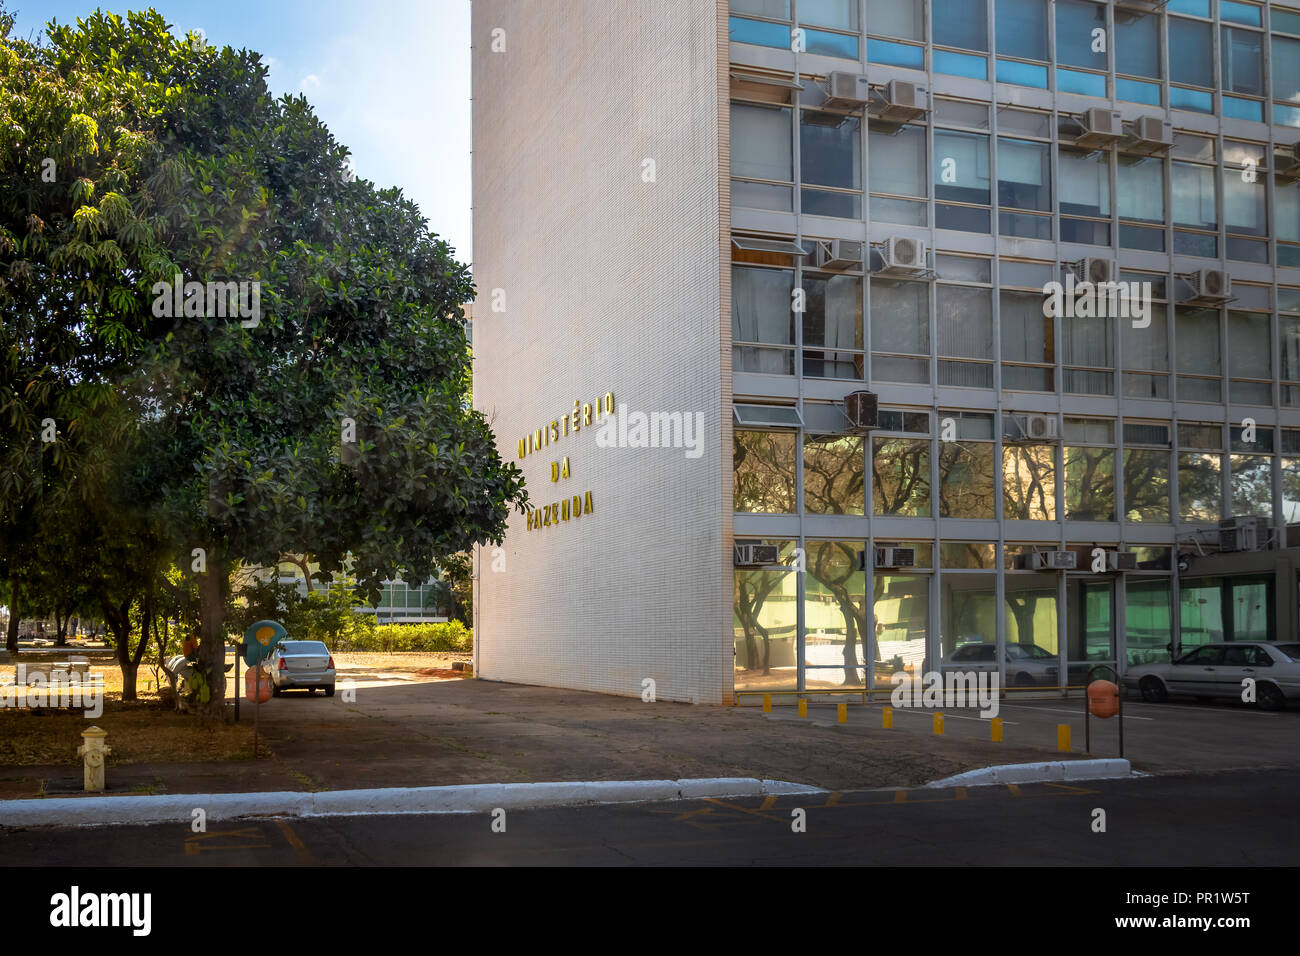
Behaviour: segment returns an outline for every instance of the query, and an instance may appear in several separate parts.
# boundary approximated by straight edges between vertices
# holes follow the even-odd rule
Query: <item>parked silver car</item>
[[[1139,690],[1144,700],[1158,703],[1173,695],[1191,696],[1199,698],[1241,698],[1244,679],[1254,678],[1256,705],[1265,710],[1283,710],[1288,701],[1300,700],[1300,645],[1256,642],[1205,643],[1169,662],[1147,664],[1129,668],[1122,679],[1126,688]]]
[[[1005,672],[1007,685],[1020,687],[1039,686],[1055,686],[1058,681],[1058,659],[1045,649],[1033,644],[1008,643],[1005,647]],[[961,672],[997,671],[996,645],[992,643],[971,642],[958,647],[942,660],[940,673]]]
[[[316,688],[324,689],[326,696],[333,696],[335,691],[335,666],[332,656],[324,643],[319,641],[284,641],[275,647],[267,661],[267,667],[271,675],[273,695],[279,696],[285,689],[306,688],[312,694]]]

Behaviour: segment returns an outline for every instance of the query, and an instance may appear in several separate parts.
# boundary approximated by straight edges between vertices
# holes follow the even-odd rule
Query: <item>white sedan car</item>
[[[1138,690],[1147,702],[1162,702],[1172,695],[1190,696],[1198,698],[1231,698],[1240,700],[1247,677],[1255,681],[1255,701],[1262,710],[1283,710],[1288,702],[1300,700],[1300,643],[1275,644],[1264,642],[1226,642],[1200,645],[1169,662],[1153,663],[1129,668],[1123,678],[1124,687]]]

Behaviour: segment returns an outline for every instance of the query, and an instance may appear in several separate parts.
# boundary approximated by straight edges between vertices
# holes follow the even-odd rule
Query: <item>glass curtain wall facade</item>
[[[734,539],[779,546],[780,566],[735,569],[736,690],[890,686],[890,677],[972,660],[993,644],[1008,683],[1077,685],[1096,663],[1125,668],[1210,640],[1294,639],[1300,593],[1294,524],[1300,524],[1300,159],[1288,164],[1300,135],[1300,8],[1213,0],[1175,0],[1150,13],[1076,0],[730,0]],[[1149,306],[1141,317],[1044,310],[1044,289],[1083,258],[1109,259]],[[833,71],[863,74],[879,93],[893,79],[929,90],[929,110],[904,120],[826,102]],[[1095,107],[1173,122],[1173,146],[1157,149],[1129,134],[1109,143],[1080,143],[1080,115]],[[1217,555],[1218,521],[1243,515],[1260,519],[1259,551]],[[879,426],[853,433],[842,410],[844,395],[863,388],[879,396]],[[886,269],[885,245],[892,236],[922,240],[930,252],[924,270]],[[1205,268],[1230,273],[1231,298],[1207,303],[1192,287]],[[1073,551],[1077,569],[1054,573],[1026,569],[1038,551]],[[834,240],[865,242],[863,264],[824,263]],[[1050,418],[1052,435],[1027,437],[1027,420]],[[1108,552],[1131,552],[1133,568],[1112,572]]]

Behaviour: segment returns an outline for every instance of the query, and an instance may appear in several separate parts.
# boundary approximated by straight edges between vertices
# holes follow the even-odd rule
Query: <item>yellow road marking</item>
[[[286,820],[276,820],[277,825],[287,841],[294,850],[302,863],[313,866],[314,860],[312,854]]]
[[[905,803],[908,799],[908,791],[900,789],[895,791],[893,802],[896,803]]]
[[[1007,788],[1014,797],[1022,797],[1022,792],[1019,786],[1015,784],[1006,784]]]
[[[204,841],[220,838],[232,838],[247,839],[265,838],[259,827],[248,827],[230,831],[213,831],[205,833],[192,834],[186,838],[184,845],[185,855],[198,855],[204,851],[237,850],[243,849],[270,848],[270,843],[242,843],[234,845],[214,845]]]

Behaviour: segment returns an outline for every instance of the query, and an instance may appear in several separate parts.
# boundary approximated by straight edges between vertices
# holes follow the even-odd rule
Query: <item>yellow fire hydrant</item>
[[[93,725],[82,734],[84,743],[78,750],[78,755],[83,756],[84,768],[84,790],[88,792],[102,792],[106,789],[105,782],[105,768],[106,756],[112,752],[106,745],[107,732]]]

